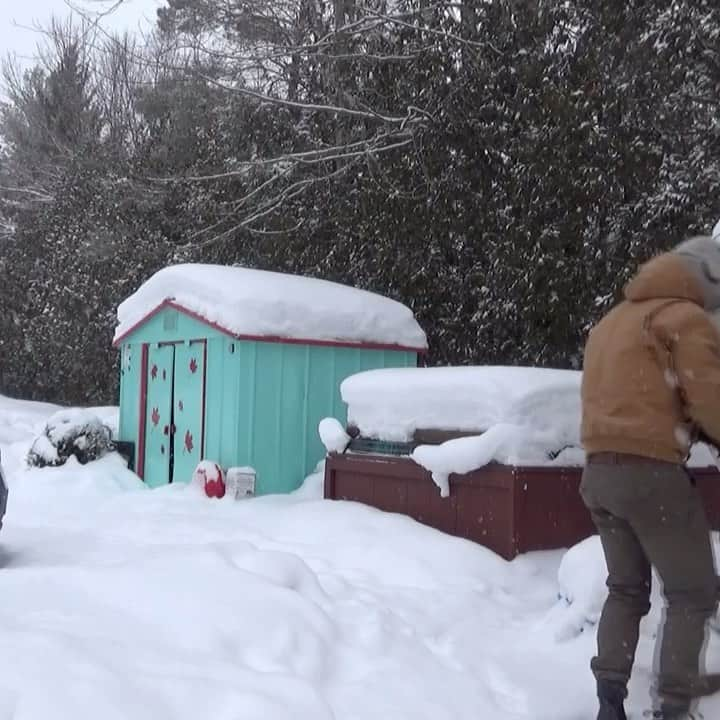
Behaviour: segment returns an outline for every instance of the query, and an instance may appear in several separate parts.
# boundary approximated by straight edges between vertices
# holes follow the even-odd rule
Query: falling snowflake
[[[160,420],[160,416],[159,411],[157,407],[155,407],[152,411],[151,416],[151,420],[153,424],[153,425],[157,426]]]
[[[193,448],[194,448],[192,435],[188,429],[185,434],[184,442],[185,448],[188,452],[192,452]]]
[[[194,374],[197,370],[198,369],[198,365],[194,357],[190,361],[189,366],[190,372]]]

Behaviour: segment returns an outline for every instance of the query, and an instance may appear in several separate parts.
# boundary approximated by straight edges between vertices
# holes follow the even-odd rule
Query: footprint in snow
[[[495,702],[499,708],[506,712],[521,716],[530,716],[530,709],[527,694],[521,687],[509,679],[507,674],[495,665],[485,665],[485,682]]]

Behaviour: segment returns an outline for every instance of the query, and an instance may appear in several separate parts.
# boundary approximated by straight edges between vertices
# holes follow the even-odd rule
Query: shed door
[[[173,482],[190,482],[194,471],[203,454],[205,371],[206,344],[204,339],[176,346],[175,353],[174,398],[174,421],[176,428],[174,440],[174,466],[172,476]]]
[[[173,345],[151,345],[148,350],[147,385],[147,397],[145,427],[145,452],[144,479],[149,486],[154,487],[169,483],[171,478],[172,434],[172,405],[174,349]]]

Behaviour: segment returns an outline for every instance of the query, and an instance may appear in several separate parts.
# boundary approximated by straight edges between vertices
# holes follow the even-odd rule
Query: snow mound
[[[373,343],[419,349],[427,348],[427,339],[410,309],[400,303],[377,294],[323,280],[245,268],[215,265],[181,264],[164,268],[155,274],[118,307],[118,322],[114,339],[116,343],[149,315],[168,302],[219,327],[231,335],[355,343]]]
[[[548,431],[538,431],[512,424],[503,423],[492,426],[480,436],[466,437],[451,440],[439,445],[420,445],[411,454],[412,459],[431,473],[433,479],[440,489],[442,498],[449,496],[449,475],[454,474],[463,474],[471,472],[494,461],[509,465],[537,464],[546,464],[558,461],[552,459],[549,449],[556,448],[563,442],[555,433]],[[569,455],[563,455],[561,459],[564,465],[570,464],[574,458]]]
[[[607,576],[607,569],[599,537],[592,536],[567,551],[562,560],[558,572],[558,580],[561,596],[568,605],[575,605],[582,613],[586,621],[595,624],[599,619],[607,594],[606,582]]]
[[[320,500],[324,498],[325,461],[321,460],[312,473],[307,477],[299,488],[293,491],[290,495],[293,499],[301,501],[314,500]]]
[[[322,442],[328,453],[343,453],[347,447],[350,441],[350,437],[340,423],[335,418],[325,418],[319,422],[318,431]]]
[[[82,465],[72,456],[63,466],[19,469],[5,462],[10,492],[9,517],[29,511],[39,519],[46,521],[57,513],[64,513],[70,505],[74,505],[73,512],[79,512],[86,507],[92,508],[97,503],[130,493],[147,491],[147,486],[132,472],[127,468],[127,463],[118,453],[112,452],[92,463]],[[57,495],[62,494],[63,502],[58,504]]]

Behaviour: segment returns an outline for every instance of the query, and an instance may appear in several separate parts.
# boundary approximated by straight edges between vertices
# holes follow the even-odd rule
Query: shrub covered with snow
[[[111,429],[95,414],[91,411],[79,409],[66,409],[56,413],[49,418],[42,433],[33,443],[27,457],[28,466],[41,467],[62,465],[73,455],[82,465],[97,459],[114,449]]]

